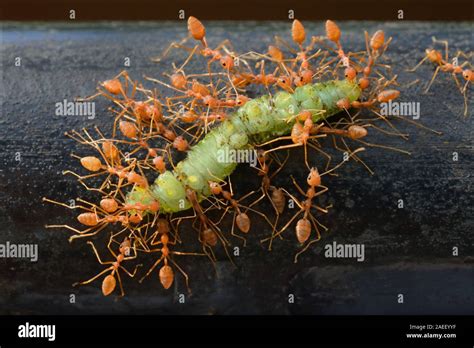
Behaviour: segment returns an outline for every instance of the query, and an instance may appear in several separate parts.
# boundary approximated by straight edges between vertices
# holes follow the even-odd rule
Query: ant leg
[[[294,214],[294,215],[287,223],[283,228],[274,235],[271,236],[264,240],[265,241],[270,239],[270,240],[275,238],[276,237],[281,235],[291,224],[302,212],[303,214],[303,210],[301,210]]]
[[[463,89],[462,87],[462,92],[465,93],[467,89],[468,84],[469,86],[470,81],[466,81],[466,84],[465,82]]]
[[[382,148],[393,151],[402,153],[407,155],[411,155],[412,154],[408,151],[400,149],[394,147],[386,146],[378,144],[369,143],[359,139],[353,139],[356,141],[367,146],[371,147],[375,147]],[[364,148],[360,148],[358,149],[362,149]]]
[[[117,254],[112,250],[111,245],[113,241],[113,236],[112,234],[107,245],[107,247],[109,251],[113,256],[113,257],[117,259]],[[95,248],[92,242],[90,241],[87,242],[89,245],[90,243],[93,248],[94,250]]]
[[[79,208],[90,212],[92,209],[81,205],[77,205],[71,206],[67,204],[49,199],[45,197],[43,197],[42,200],[44,202],[52,203],[57,205],[65,207],[72,210],[75,209]]]
[[[120,297],[124,297],[125,296],[125,292],[124,291],[122,282],[119,272],[116,272],[116,273],[118,280],[120,291]]]
[[[294,144],[284,145],[271,149],[264,151],[265,155],[272,152],[279,151],[279,150],[292,148],[302,146],[302,144],[300,143],[298,143]]]
[[[435,43],[440,43],[445,45],[445,59],[447,63],[449,61],[448,56],[448,41],[446,40],[437,40],[436,37],[432,36],[432,42]]]
[[[438,66],[435,71],[430,82],[427,86],[424,92],[425,93],[427,93],[429,90],[437,75],[440,69],[440,66]]]
[[[231,205],[227,205],[223,213],[219,219],[214,223],[218,225],[224,220],[225,217],[228,212],[232,207]]]
[[[358,156],[354,153],[356,153],[363,150],[357,149],[354,151],[348,146],[344,138],[340,138],[341,142],[345,145],[346,150],[343,149],[337,146],[336,140],[337,139],[333,138],[333,142],[334,142],[336,148],[340,151],[346,152],[350,154],[348,158],[353,158],[356,162],[361,163],[369,173],[370,175],[374,175],[374,171]],[[331,171],[327,171],[328,174]]]
[[[140,264],[138,265],[136,265],[133,272],[128,271],[126,268],[120,265],[119,267],[130,277],[132,278],[135,277],[136,274],[138,270],[142,265]],[[118,275],[118,272],[117,273]]]
[[[98,252],[95,246],[92,241],[87,241],[87,244],[90,245],[99,263],[103,265],[110,264],[114,263],[109,261],[107,262],[102,261]]]
[[[80,235],[87,233],[95,228],[93,227],[89,228],[82,231],[79,230],[68,225],[45,225],[45,228],[65,228],[70,230],[78,234],[82,234]]]
[[[172,254],[178,255],[191,256],[206,256],[208,255],[204,253],[188,252],[171,251],[169,252]]]
[[[314,194],[313,198],[318,196],[328,191],[329,189],[328,187],[321,185],[317,186],[323,189],[322,190]],[[294,178],[292,176],[292,180],[294,184],[297,188],[299,192],[303,195],[307,195],[306,194],[298,184]],[[321,174],[321,176],[323,175],[325,174]],[[327,171],[326,173],[328,173]]]
[[[81,282],[77,282],[73,284],[74,287],[78,285],[85,285],[90,283],[97,279],[105,273],[110,271],[112,270],[112,266],[110,267],[105,269],[99,273],[95,276],[88,280]]]
[[[274,226],[271,222],[266,215],[252,208],[251,208],[241,205],[241,207],[247,211],[250,211],[261,216],[261,217],[265,219],[268,224],[273,228]]]
[[[466,89],[469,82],[470,81],[467,81],[462,91],[463,96],[464,100],[464,116],[465,118],[468,114],[468,104],[467,91]]]
[[[145,275],[145,276],[140,279],[139,282],[140,283],[142,283],[144,279],[150,275],[153,271],[161,262],[164,258],[163,254],[153,265],[148,271]]]
[[[281,44],[287,48],[293,54],[297,54],[298,52],[285,40],[281,37],[279,36],[275,36],[275,43],[278,44],[276,45]]]
[[[69,242],[71,242],[75,239],[87,237],[96,235],[97,234],[104,229],[107,225],[107,223],[105,223],[94,232],[77,235],[74,235],[69,238]]]
[[[262,186],[261,189],[260,189],[262,193],[257,199],[248,205],[249,209],[250,208],[257,204],[263,199],[264,199],[267,194],[264,190]]]
[[[82,180],[91,178],[95,177],[100,176],[107,173],[107,171],[101,171],[97,173],[90,174],[82,176],[74,172],[69,170],[66,170],[61,173],[64,175],[70,174],[74,176],[79,180]],[[90,188],[89,190],[91,190]],[[87,186],[86,187],[87,189]]]
[[[312,169],[311,168],[309,165],[308,161],[308,157],[307,144],[305,141],[303,145],[304,149],[304,154],[305,164],[308,170]]]
[[[428,56],[425,56],[416,66],[410,69],[405,70],[408,72],[413,72],[417,70],[426,60],[427,58],[428,60]]]
[[[308,145],[315,150],[320,153],[328,159],[326,163],[325,169],[326,171],[329,167],[332,160],[332,156],[328,154],[328,153],[324,151],[316,145],[310,142],[308,142]]]
[[[387,117],[376,111],[372,109],[371,110],[377,117],[383,121],[399,135],[397,136],[399,136],[405,140],[408,140],[408,137],[399,131],[390,121]]]
[[[297,253],[295,255],[294,259],[294,263],[297,263],[298,257],[308,249],[310,245],[319,241],[320,239],[321,238],[317,238],[307,243],[307,245],[301,250]]]
[[[328,228],[317,220],[310,212],[309,216],[311,220],[312,221],[318,235],[318,238],[320,238],[320,233],[318,227],[319,226],[325,230],[323,231],[328,231]],[[328,211],[327,209],[331,208],[333,206],[331,205],[327,206],[326,205],[326,209],[323,209],[326,214]],[[321,207],[314,206],[315,209],[319,208]]]
[[[191,290],[189,286],[189,277],[185,271],[172,259],[170,257],[169,260],[173,263],[183,276],[185,279],[186,286],[189,294],[190,292],[191,294]]]
[[[187,51],[191,51],[192,49],[184,45],[189,39],[189,37],[187,37],[178,42],[172,42],[166,49],[162,54],[162,55],[158,57],[152,58],[150,59],[154,62],[159,62],[165,58],[166,58],[170,51],[177,48],[186,50]]]

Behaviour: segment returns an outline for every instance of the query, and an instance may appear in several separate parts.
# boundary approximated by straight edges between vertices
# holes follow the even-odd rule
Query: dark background
[[[81,241],[69,244],[67,230],[45,230],[45,223],[72,223],[77,213],[40,202],[43,195],[63,202],[86,194],[71,177],[62,177],[61,170],[79,168],[69,153],[88,154],[87,150],[62,135],[67,130],[98,125],[103,129],[111,126],[111,116],[106,111],[108,103],[98,99],[96,106],[97,119],[54,116],[54,103],[92,94],[98,82],[112,77],[121,70],[124,55],[131,58],[130,76],[139,80],[144,75],[159,76],[179,55],[156,65],[149,58],[158,55],[169,43],[186,35],[185,22],[133,23],[68,23],[46,24],[4,22],[2,50],[2,116],[0,120],[0,243],[39,243],[39,260],[36,264],[25,260],[0,260],[0,306],[2,314],[120,313],[129,314],[472,314],[474,310],[473,226],[472,147],[472,118],[462,118],[463,100],[450,76],[440,76],[427,95],[420,93],[420,85],[404,88],[413,80],[429,81],[434,68],[427,64],[411,75],[403,71],[423,57],[424,49],[431,45],[431,36],[450,40],[451,51],[472,49],[472,22],[356,22],[340,22],[345,46],[355,51],[363,48],[363,30],[373,32],[379,28],[395,38],[388,52],[389,62],[399,76],[401,100],[421,102],[421,123],[444,133],[438,136],[402,121],[394,121],[400,131],[411,134],[408,142],[374,133],[368,139],[374,143],[396,146],[411,151],[411,157],[371,147],[362,156],[377,174],[370,176],[361,165],[351,162],[339,170],[340,177],[324,178],[329,190],[320,203],[332,203],[335,207],[319,220],[330,228],[329,232],[294,265],[293,258],[298,246],[291,231],[285,234],[285,241],[277,241],[271,253],[258,240],[270,232],[266,226],[255,220],[246,246],[235,260],[236,269],[222,254],[215,270],[206,258],[182,257],[176,260],[190,275],[193,294],[184,305],[177,303],[177,295],[186,291],[180,275],[169,292],[162,289],[155,274],[140,284],[125,278],[126,297],[117,301],[113,297],[103,298],[100,291],[100,281],[80,288],[71,288],[72,283],[89,278],[101,270],[88,246]],[[290,22],[206,22],[210,46],[230,37],[238,51],[265,50],[275,33],[288,38]],[[339,243],[365,243],[367,261],[325,259],[323,246],[335,240]],[[289,173],[302,183],[307,175],[300,151],[294,151],[290,162],[275,183],[293,190]],[[240,189],[258,186],[258,180],[250,168],[241,165],[232,180]],[[305,23],[309,34],[323,34],[323,22]],[[288,293],[296,294],[296,304],[287,304]],[[188,243],[183,250],[199,250],[198,244]],[[405,304],[396,304],[399,292],[405,295]],[[14,58],[22,57],[22,67],[14,67]],[[71,293],[77,294],[76,305],[68,302]],[[460,256],[452,257],[453,246],[459,247]],[[397,201],[403,198],[405,209],[397,209]],[[458,152],[460,161],[452,162],[453,152]],[[21,162],[14,161],[16,152],[21,154]]]
[[[39,2],[34,0],[3,0],[2,5],[3,9],[2,18],[8,20],[51,20],[60,21],[69,19],[69,10],[73,8],[76,12],[76,20],[174,20],[178,19],[178,11],[183,10],[189,15],[208,20],[284,20],[288,18],[288,11],[292,9],[300,20],[352,19],[361,20],[397,20],[398,9],[404,10],[404,20],[472,20],[473,12],[473,2],[468,0],[341,0],[330,2],[322,0],[189,0],[136,0],[132,2],[127,0],[44,0]]]

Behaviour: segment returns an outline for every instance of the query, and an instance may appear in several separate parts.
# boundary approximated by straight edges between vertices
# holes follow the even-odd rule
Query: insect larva
[[[175,170],[162,173],[148,189],[136,187],[128,194],[127,203],[131,204],[138,203],[148,204],[154,200],[159,201],[161,212],[177,212],[189,209],[191,205],[186,196],[186,187],[189,187],[198,193],[200,201],[211,194],[208,182],[223,179],[230,175],[236,167],[236,163],[219,160],[219,152],[227,150],[251,149],[253,145],[267,141],[275,137],[289,134],[296,120],[294,116],[305,110],[311,111],[313,123],[338,113],[340,109],[337,105],[340,100],[356,101],[360,95],[361,91],[357,83],[346,80],[336,80],[327,82],[301,86],[295,89],[294,93],[281,91],[272,98],[264,96],[250,101],[236,111],[234,115],[209,132],[205,137],[188,152],[187,158],[177,164]]]

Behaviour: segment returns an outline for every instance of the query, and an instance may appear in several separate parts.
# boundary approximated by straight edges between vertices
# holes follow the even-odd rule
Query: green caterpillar
[[[277,137],[289,134],[295,122],[294,116],[305,110],[310,111],[312,115],[313,123],[333,115],[340,111],[336,104],[340,100],[346,98],[351,102],[356,101],[361,96],[361,90],[356,82],[345,80],[334,80],[328,82],[304,85],[295,89],[293,93],[281,91],[272,97],[266,95],[248,102],[218,126],[213,129],[197,144],[187,154],[187,158],[180,162],[173,171],[167,171],[159,175],[155,182],[147,188],[135,186],[132,191],[128,193],[126,203],[131,204],[139,203],[149,204],[156,200],[160,205],[160,212],[169,213],[187,210],[192,206],[186,196],[186,188],[188,187],[196,191],[199,201],[210,195],[209,181],[219,181],[230,175],[236,167],[238,163],[219,161],[219,155],[220,151],[251,149],[254,144],[259,144]]]

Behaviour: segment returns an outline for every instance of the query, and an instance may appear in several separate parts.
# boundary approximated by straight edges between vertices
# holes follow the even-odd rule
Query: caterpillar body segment
[[[213,129],[197,144],[188,152],[187,158],[180,162],[173,171],[166,171],[158,176],[153,185],[148,188],[135,187],[127,196],[127,203],[132,204],[137,203],[148,204],[155,200],[159,201],[161,212],[167,213],[183,211],[188,209],[192,206],[186,196],[187,186],[197,192],[199,201],[210,195],[209,181],[223,180],[233,172],[238,164],[222,160],[220,156],[230,150],[250,149],[255,145],[290,133],[298,114],[302,111],[310,111],[312,115],[312,121],[316,122],[340,112],[337,102],[344,99],[350,102],[356,101],[361,96],[361,90],[357,83],[346,80],[334,80],[328,82],[305,85],[295,89],[293,93],[282,91],[271,97],[266,95],[248,102],[237,110],[232,116]]]

